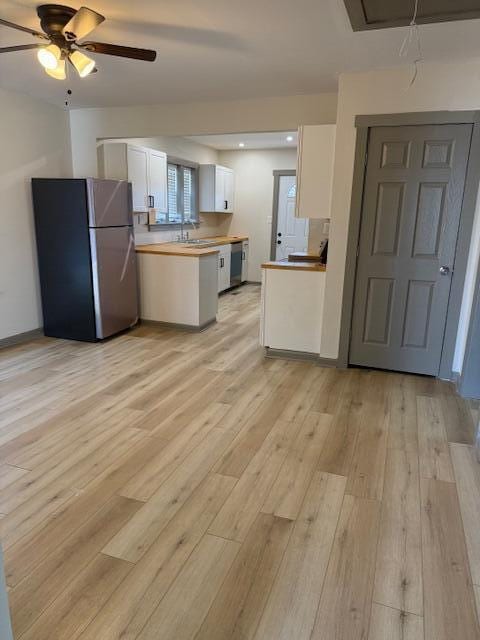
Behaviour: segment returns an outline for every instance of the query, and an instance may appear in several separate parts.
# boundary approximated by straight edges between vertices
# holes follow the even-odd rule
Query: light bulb
[[[288,142],[292,142],[293,140],[293,136],[290,135],[286,137],[286,141]]]
[[[52,70],[56,68],[61,56],[61,51],[59,47],[54,44],[50,44],[49,46],[40,48],[37,54],[37,57],[40,63],[45,69]]]
[[[60,59],[57,64],[57,67],[54,69],[45,69],[46,73],[53,78],[59,80],[64,80],[66,77],[65,59]]]
[[[245,147],[245,143],[241,142],[240,142],[238,146],[241,148],[244,148]]]
[[[91,73],[95,67],[95,61],[76,49],[69,56],[70,60],[81,78],[85,77]]]

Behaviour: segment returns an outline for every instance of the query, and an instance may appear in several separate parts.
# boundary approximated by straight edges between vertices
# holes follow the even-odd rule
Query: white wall
[[[261,263],[270,259],[270,248],[274,181],[273,170],[296,169],[296,149],[281,149],[279,150],[254,150],[228,151],[220,152],[219,157],[220,164],[232,168],[235,173],[235,207],[229,228],[230,234],[249,235],[249,256],[248,281],[261,282]]]
[[[201,164],[216,163],[218,159],[218,152],[207,146],[187,139],[183,137],[167,135],[158,135],[153,137],[143,138],[119,138],[102,140],[105,142],[127,142],[136,145],[143,146],[159,150],[165,152],[167,155]]]
[[[151,138],[160,134],[178,136],[225,133],[295,130],[300,124],[336,123],[336,94],[324,94],[208,103],[204,102],[188,104],[172,104],[137,107],[127,107],[73,110],[70,113],[73,167],[75,177],[95,176],[97,171],[96,144],[97,139],[106,138]]]
[[[68,177],[71,173],[70,141],[68,115],[64,110],[23,95],[0,90],[0,102],[2,153],[0,159],[0,339],[39,328],[42,324],[31,194],[31,177]]]
[[[412,67],[399,67],[365,73],[347,74],[340,76],[338,102],[335,160],[328,268],[322,335],[321,352],[322,357],[336,358],[338,354],[341,309],[347,242],[356,135],[354,121],[356,115],[424,111],[480,109],[480,61],[474,60],[448,64],[422,64],[416,82],[409,88]],[[468,323],[474,276],[478,259],[478,236],[480,232],[480,214],[477,207],[475,234],[472,238],[472,245],[470,254],[455,363],[455,370],[461,367],[465,345],[465,329]]]

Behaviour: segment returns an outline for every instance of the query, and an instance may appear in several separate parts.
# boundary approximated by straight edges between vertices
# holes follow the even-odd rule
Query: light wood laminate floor
[[[16,640],[476,640],[480,638],[475,599],[480,600],[480,469],[471,446],[473,426],[469,410],[448,384],[421,377],[356,369],[334,370],[303,362],[265,359],[258,343],[259,287],[248,286],[221,298],[218,324],[199,334],[144,326],[102,344],[85,344],[44,338],[0,352],[0,525]]]

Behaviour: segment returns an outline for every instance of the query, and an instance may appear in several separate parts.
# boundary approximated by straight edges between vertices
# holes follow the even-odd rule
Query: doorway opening
[[[300,252],[307,252],[308,242],[309,223],[308,219],[295,217],[296,197],[296,170],[279,170],[274,172],[274,187],[271,242],[271,260],[287,260],[290,254]]]

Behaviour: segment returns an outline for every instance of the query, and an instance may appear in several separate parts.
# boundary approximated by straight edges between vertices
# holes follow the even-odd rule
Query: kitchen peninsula
[[[326,276],[326,266],[319,263],[317,258],[316,262],[310,260],[272,261],[262,264],[262,303],[260,341],[269,355],[280,355],[284,357],[289,354],[318,357],[320,353],[320,347]]]
[[[201,330],[216,320],[218,304],[219,281],[226,263],[225,252],[233,245],[246,242],[248,238],[244,236],[223,236],[189,241],[142,245],[136,247],[138,266],[140,294],[140,318],[145,321],[150,321],[197,330]]]

